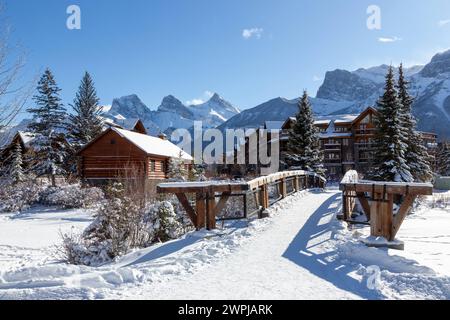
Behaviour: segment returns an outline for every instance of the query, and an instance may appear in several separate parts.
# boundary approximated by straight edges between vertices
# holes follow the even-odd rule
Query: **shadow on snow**
[[[311,216],[295,237],[282,256],[301,267],[306,269],[313,274],[331,283],[338,288],[352,293],[366,299],[376,299],[381,297],[374,291],[367,289],[365,283],[351,277],[349,273],[354,271],[354,266],[342,263],[339,259],[335,259],[336,251],[332,250],[325,252],[318,253],[314,252],[314,248],[333,239],[334,235],[330,227],[336,208],[333,204],[337,202],[340,196],[339,194],[331,197],[320,206]],[[328,223],[323,223],[324,219],[329,219]],[[329,231],[329,235],[325,234]]]

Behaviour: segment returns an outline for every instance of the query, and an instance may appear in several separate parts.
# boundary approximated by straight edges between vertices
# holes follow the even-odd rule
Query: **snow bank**
[[[252,237],[264,231],[271,223],[272,219],[248,221],[233,221],[225,223],[224,228],[211,231],[204,230],[189,233],[179,239],[155,245],[145,249],[137,250],[117,259],[113,263],[96,268],[84,266],[67,265],[60,263],[55,265],[23,268],[19,268],[5,272],[0,272],[0,292],[7,298],[16,298],[19,294],[16,289],[32,289],[25,298],[34,299],[50,299],[54,297],[60,292],[64,298],[92,297],[96,298],[108,294],[108,290],[118,289],[123,285],[147,283],[160,283],[168,281],[174,277],[186,275],[194,273],[216,261],[223,259],[250,241]],[[292,206],[310,191],[304,191],[274,205],[269,211],[271,215],[275,216]]]
[[[432,197],[420,205],[412,216],[408,216],[398,234],[398,238],[405,241],[406,251],[401,251],[368,247],[359,240],[369,235],[369,228],[352,227],[349,232],[345,223],[336,221],[333,222],[331,228],[335,234],[336,243],[335,247],[338,258],[344,265],[352,264],[360,281],[368,281],[369,277],[374,274],[374,270],[378,273],[378,283],[375,289],[382,297],[390,299],[450,299],[450,259],[447,254],[450,249],[450,231],[448,227],[450,219],[450,210],[432,209],[428,206]]]

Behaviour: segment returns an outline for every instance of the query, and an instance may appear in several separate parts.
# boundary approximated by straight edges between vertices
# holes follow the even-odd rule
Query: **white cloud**
[[[378,41],[384,43],[390,43],[399,41],[403,40],[400,38],[395,36],[393,37],[382,37],[378,38]]]
[[[205,91],[204,91],[201,97],[195,98],[191,100],[186,101],[186,105],[199,105],[204,103],[211,98],[214,94],[214,93],[208,90],[207,90]]]
[[[251,28],[249,29],[244,29],[242,32],[242,37],[245,39],[249,39],[253,37],[257,38],[255,39],[259,39],[261,38],[264,31],[262,28]]]
[[[445,19],[447,20],[440,20],[438,23],[439,26],[442,27],[446,26],[446,25],[450,24],[450,19]]]
[[[316,75],[313,76],[313,81],[316,82],[318,82],[322,80],[322,78]]]

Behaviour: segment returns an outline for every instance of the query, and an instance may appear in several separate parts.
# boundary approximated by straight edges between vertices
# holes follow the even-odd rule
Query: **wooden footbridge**
[[[383,237],[389,241],[393,241],[399,230],[406,216],[411,210],[415,200],[420,195],[432,195],[433,191],[433,185],[426,183],[407,183],[385,182],[359,180],[357,171],[349,171],[341,182],[340,187],[343,197],[342,201],[343,205],[342,211],[344,220],[350,223],[356,223],[350,218],[353,212],[356,204],[356,200],[358,200],[367,218],[367,224],[370,224],[371,230],[371,236],[378,237]],[[399,205],[398,210],[394,210],[394,203]]]
[[[258,178],[248,182],[234,181],[230,182],[212,181],[200,182],[162,183],[157,186],[157,192],[163,194],[175,194],[196,228],[201,229],[205,227],[209,230],[216,228],[216,220],[220,217],[220,213],[225,210],[227,206],[238,203],[239,211],[243,213],[240,217],[245,218],[255,215],[261,218],[265,209],[276,202],[292,194],[305,189],[312,188],[324,188],[326,184],[326,179],[316,174],[304,171],[286,171]],[[235,219],[236,217],[225,217],[219,219]],[[239,203],[236,198],[240,198]]]

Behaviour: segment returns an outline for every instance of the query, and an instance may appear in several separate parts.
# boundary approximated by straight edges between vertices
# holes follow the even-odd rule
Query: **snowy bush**
[[[68,209],[71,208],[86,208],[91,207],[96,204],[98,204],[104,200],[104,194],[102,190],[98,188],[94,187],[90,188],[83,188],[78,184],[69,185],[60,187],[50,187],[42,194],[40,199],[41,203],[46,205],[57,206]]]
[[[183,232],[184,228],[177,215],[172,204],[168,201],[164,201],[155,203],[147,207],[144,218],[144,221],[147,227],[147,231],[153,242],[159,241],[164,242],[169,240],[178,238]]]
[[[109,253],[111,245],[110,246],[110,241],[106,241],[94,244],[87,241],[80,235],[71,233],[69,234],[61,234],[62,240],[62,246],[59,251],[63,260],[71,264],[77,265],[98,266],[112,260]]]
[[[184,224],[183,218],[177,214],[171,202],[167,201],[157,202],[146,206],[145,208],[133,199],[126,195],[124,186],[118,183],[114,183],[107,188],[108,199],[104,201],[95,216],[95,220],[78,236],[71,234],[62,234],[62,244],[59,250],[66,261],[73,264],[96,266],[103,264],[127,253],[132,249],[145,247],[157,242],[163,242],[177,238],[192,228],[190,224]]]
[[[0,212],[19,212],[27,209],[31,206],[39,202],[40,195],[48,186],[36,184],[34,181],[27,181],[14,184],[8,184],[3,186],[0,190]]]

